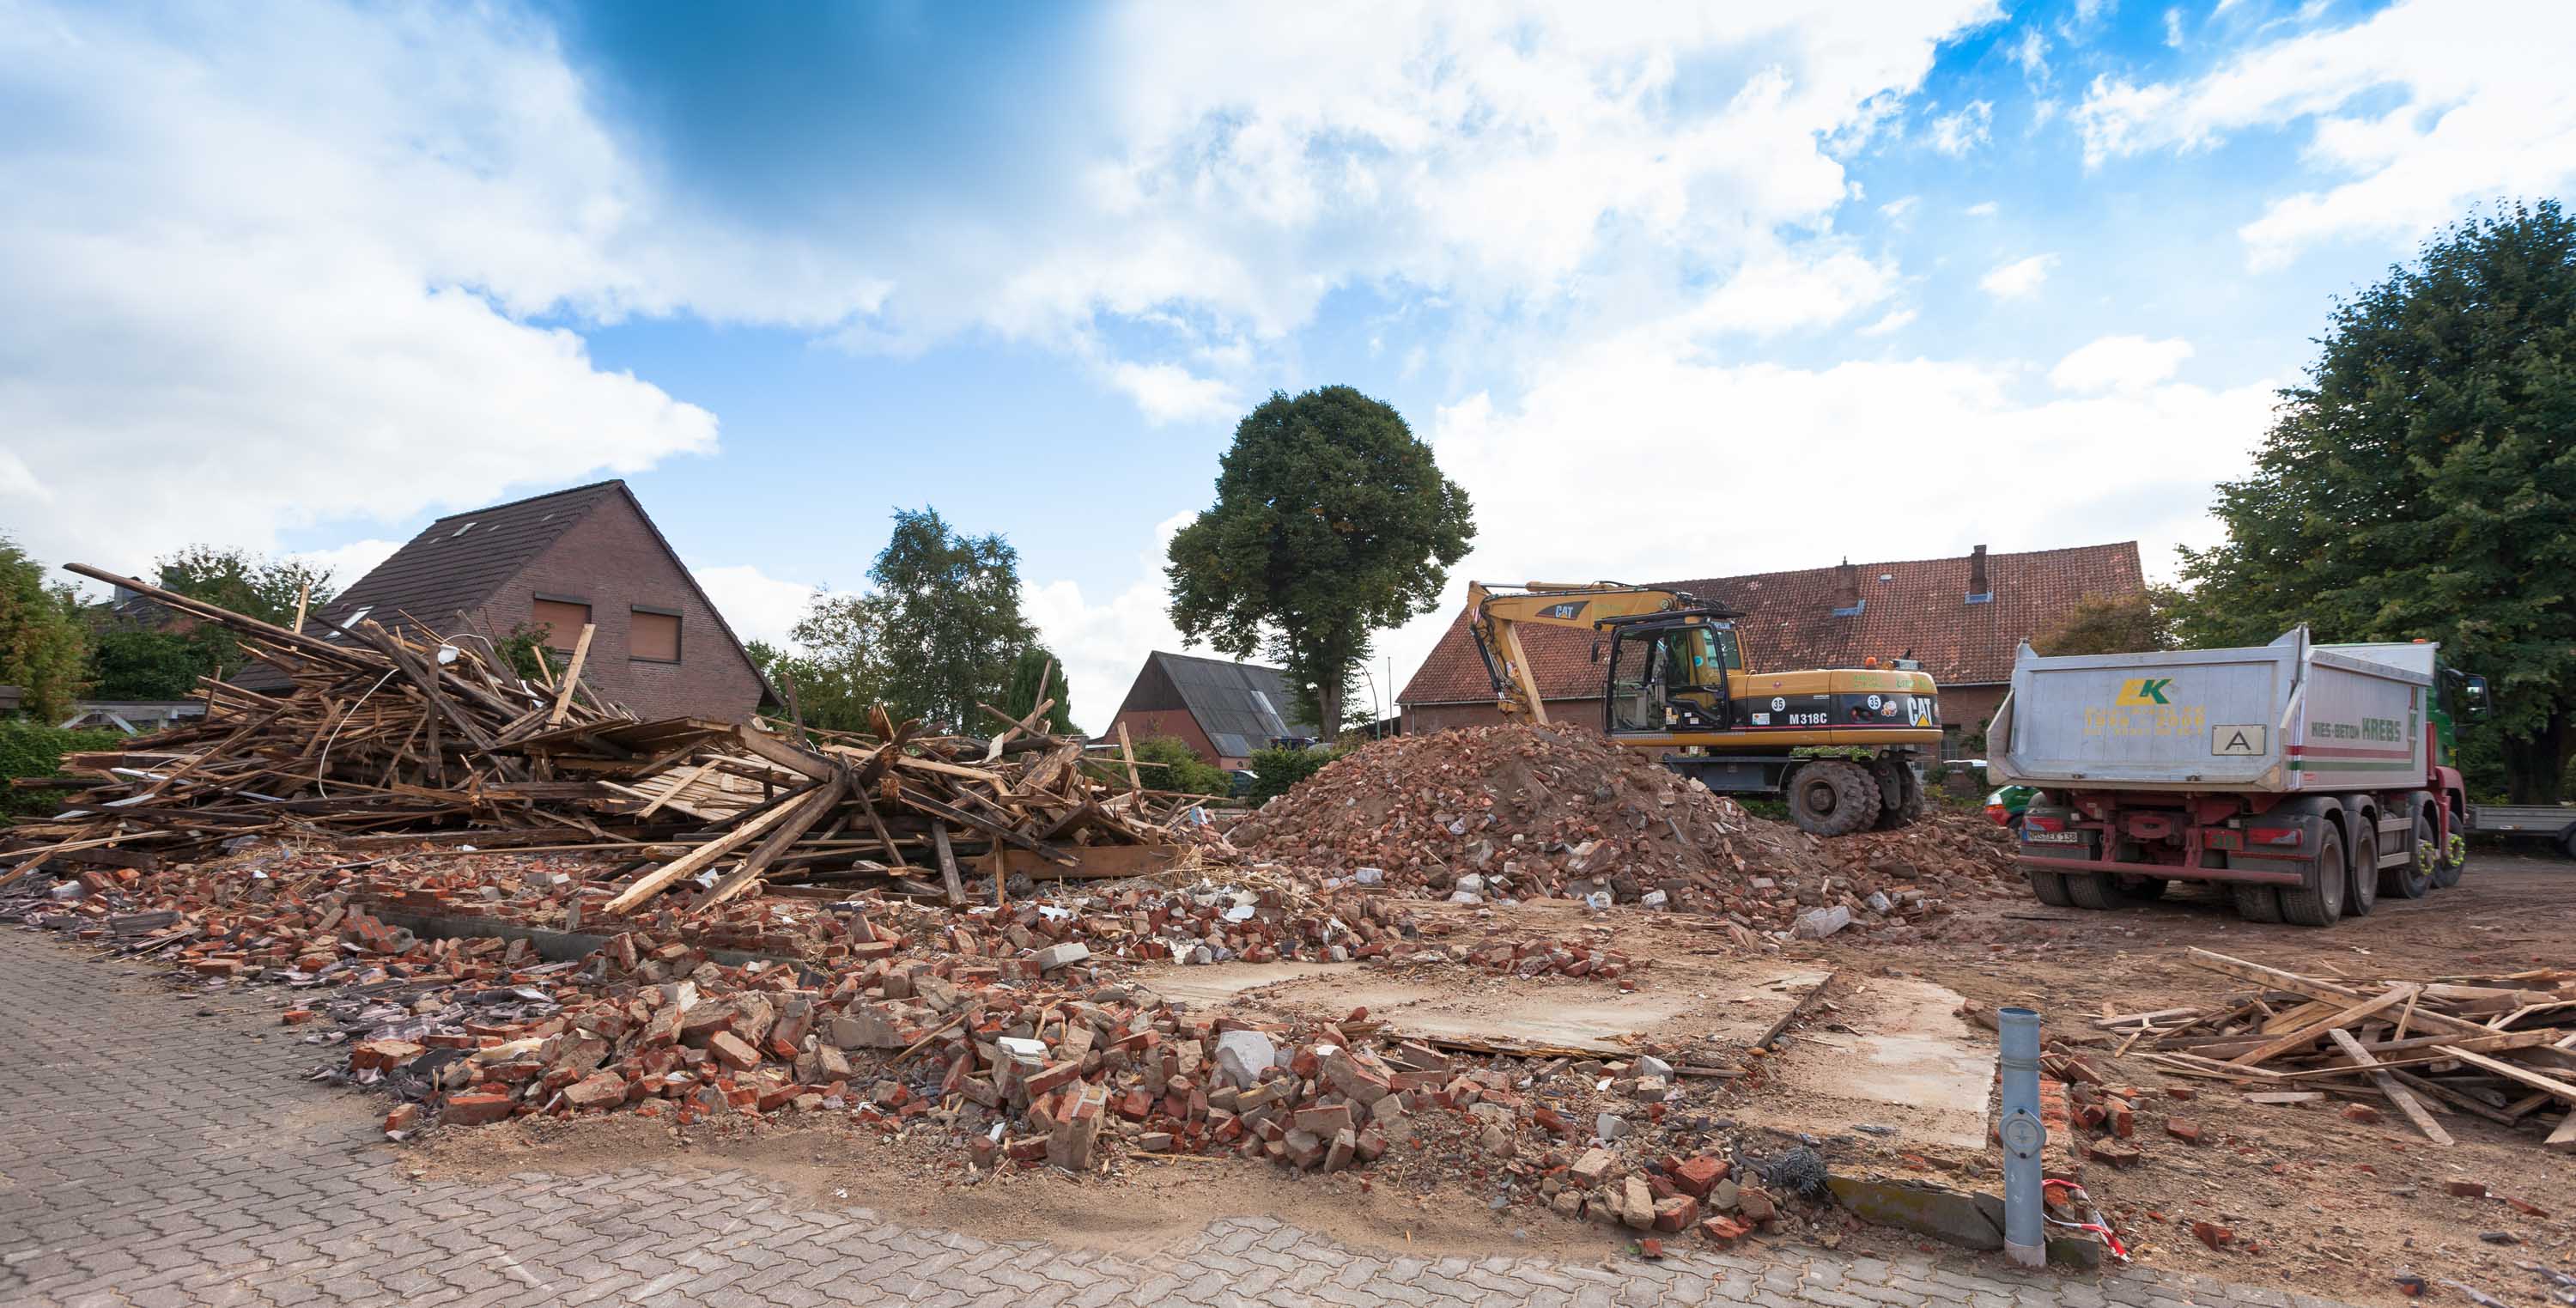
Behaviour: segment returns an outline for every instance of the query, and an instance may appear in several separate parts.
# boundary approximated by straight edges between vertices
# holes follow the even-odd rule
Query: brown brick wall
[[[654,534],[623,496],[610,496],[498,592],[474,618],[491,633],[505,635],[529,618],[535,593],[588,601],[596,631],[583,668],[583,681],[604,698],[624,704],[646,720],[684,715],[739,722],[754,712],[762,692],[757,675],[724,634],[712,609],[702,601]],[[681,613],[681,661],[673,663],[635,661],[629,657],[628,628],[633,605]]]
[[[1183,741],[1203,760],[1228,769],[1246,767],[1247,760],[1221,758],[1192,715],[1185,710],[1161,710],[1127,709],[1118,714],[1109,728],[1108,737],[1114,741],[1119,723],[1126,726],[1132,743],[1159,736],[1169,736]]]
[[[1991,719],[2009,689],[2008,685],[1942,686],[1939,692],[1939,713],[1945,727],[1957,727],[1961,736],[1979,734]]]

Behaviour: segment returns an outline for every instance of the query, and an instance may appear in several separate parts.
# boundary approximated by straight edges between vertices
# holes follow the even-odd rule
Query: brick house
[[[449,638],[505,639],[524,625],[545,627],[547,645],[569,654],[586,622],[596,628],[582,671],[583,682],[604,699],[624,705],[645,720],[689,716],[737,722],[776,700],[748,654],[622,480],[610,480],[442,517],[332,600],[319,616],[344,626],[366,618],[387,626],[427,627]],[[254,664],[235,679],[256,690],[263,680],[284,684],[278,670]]]
[[[2053,629],[2086,593],[2115,597],[2140,593],[2145,586],[2138,545],[2133,542],[1992,555],[1980,544],[1970,555],[1658,583],[1746,613],[1737,623],[1749,664],[1766,669],[1856,667],[1865,658],[1915,657],[1939,684],[1946,753],[1958,753],[1962,741],[1980,737],[2007,689],[2019,642]],[[1499,722],[1494,693],[1461,611],[1398,697],[1407,733]],[[1592,634],[1581,630],[1523,627],[1522,639],[1551,718],[1597,726],[1603,721],[1602,669],[1591,661]]]
[[[1295,701],[1279,669],[1160,651],[1150,653],[1113,721],[1108,735],[1113,739],[1122,724],[1134,741],[1163,735],[1180,739],[1203,759],[1229,770],[1249,767],[1249,755],[1276,737],[1314,737],[1316,728],[1288,720]]]

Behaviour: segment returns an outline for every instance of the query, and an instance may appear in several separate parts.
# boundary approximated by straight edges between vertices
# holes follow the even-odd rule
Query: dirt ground
[[[1841,972],[1831,1003],[1742,1079],[1691,1082],[1685,1112],[1728,1116],[1777,1135],[1808,1132],[1837,1168],[1908,1174],[1967,1188],[1999,1188],[1992,1151],[1960,1146],[1900,1081],[1878,1086],[1855,1050],[1920,1039],[1938,1048],[1967,1028],[1923,997],[1952,991],[1976,1008],[2023,1003],[2044,1013],[2050,1035],[2091,1038],[2094,1015],[2203,1003],[2244,985],[2185,961],[2189,945],[2313,975],[2431,977],[2576,963],[2576,862],[2480,852],[2460,885],[2420,901],[2381,900],[2375,915],[2324,931],[2243,923],[2220,898],[2195,893],[2112,914],[2057,910],[2017,898],[1972,903],[1931,942],[1885,943],[1857,937],[1749,952],[1683,917],[1618,909],[1603,917],[1566,902],[1454,910],[1458,932],[1614,933],[1622,950],[1657,959],[1633,996],[1605,984],[1372,968],[1357,984],[1442,1021],[1540,1013],[1560,1035],[1597,1018],[1619,1017],[1607,1040],[1736,1050],[1819,974]],[[2260,1107],[2229,1083],[2176,1078],[2105,1043],[2090,1054],[2115,1083],[2142,1086],[2136,1168],[2088,1167],[2092,1196],[2128,1237],[2138,1262],[2365,1303],[2400,1303],[2399,1276],[2458,1281],[2517,1304],[2532,1301],[2532,1264],[2570,1271],[2576,1158],[2541,1152],[2536,1139],[2457,1112],[2440,1118],[2458,1143],[2440,1150],[2394,1115],[2357,1125],[2324,1106]],[[1627,1242],[1614,1233],[1523,1207],[1493,1208],[1472,1175],[1418,1181],[1397,1170],[1299,1177],[1232,1159],[1122,1160],[1098,1177],[1007,1170],[972,1181],[950,1151],[872,1134],[843,1118],[673,1127],[632,1117],[439,1134],[409,1156],[423,1170],[489,1175],[532,1165],[580,1170],[656,1155],[686,1164],[756,1167],[829,1202],[862,1204],[903,1219],[1112,1248],[1148,1246],[1221,1215],[1265,1212],[1370,1248],[1622,1255]],[[1778,1238],[1860,1251],[1945,1251],[1921,1239],[1801,1205]],[[1319,1001],[1311,974],[1283,974],[1233,1001],[1278,1010]],[[2448,1193],[2448,1180],[2475,1180],[2538,1211]],[[2190,1234],[2203,1219],[2233,1228],[2235,1243],[2212,1251]],[[2197,1147],[2166,1136],[2165,1119],[2189,1116],[2206,1131]],[[1984,1070],[1926,1062],[1941,1090]],[[1991,1059],[1991,1036],[1975,1030],[1976,1051]]]
[[[2298,1108],[2254,1105],[2228,1083],[2182,1079],[2131,1058],[2104,1067],[2114,1080],[2192,1099],[2164,1098],[2164,1117],[2191,1117],[2212,1131],[2198,1147],[2170,1138],[2152,1112],[2141,1110],[2138,1134],[2146,1156],[2133,1171],[2094,1165],[2085,1173],[2095,1201],[2135,1234],[2141,1260],[2360,1301],[2396,1302],[2399,1272],[2464,1282],[2518,1303],[2534,1284],[2524,1262],[2569,1270],[2576,1203],[2576,1157],[2542,1152],[2535,1137],[2459,1112],[2436,1113],[2457,1144],[2443,1150],[2391,1113],[2372,1125],[2343,1120],[2336,1100]],[[2458,886],[2412,902],[2382,897],[2373,915],[2323,930],[2242,922],[2221,895],[2200,891],[2112,914],[2050,909],[2035,902],[1975,905],[1973,929],[1989,938],[1983,948],[1855,946],[1842,959],[1920,973],[1987,1007],[2016,1003],[2040,1010],[2051,1034],[2088,1034],[2091,1017],[2206,1002],[2245,984],[2187,961],[2191,945],[2302,974],[2407,977],[2493,973],[2576,964],[2576,862],[2480,850]],[[2478,1180],[2549,1215],[2526,1214],[2500,1200],[2453,1197],[2445,1181]],[[2235,1230],[2240,1247],[2212,1252],[2190,1235],[2193,1220],[2214,1220]]]

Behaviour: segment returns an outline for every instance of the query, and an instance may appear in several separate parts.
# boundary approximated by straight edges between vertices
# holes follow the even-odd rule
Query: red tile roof
[[[1858,616],[1834,617],[1843,567],[1654,583],[1746,612],[1738,623],[1749,664],[1758,669],[1853,667],[1872,654],[1884,661],[1910,653],[1943,685],[1993,684],[2007,681],[2019,642],[2049,630],[2084,594],[2124,595],[2145,587],[2138,545],[2132,542],[1987,556],[1991,603],[1968,604],[1971,556],[1849,565],[1863,603]],[[1404,704],[1484,702],[1494,697],[1462,610],[1398,698]],[[1598,697],[1601,669],[1590,661],[1590,632],[1532,626],[1521,634],[1545,699]]]

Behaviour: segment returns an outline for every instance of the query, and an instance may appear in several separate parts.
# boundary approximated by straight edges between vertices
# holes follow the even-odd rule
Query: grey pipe
[[[2046,1261],[2043,1209],[2042,1151],[2047,1137],[2039,1106],[2040,1015],[2030,1008],[2006,1007],[1999,1010],[2002,1115],[1998,1132],[2004,1146],[2005,1253],[2022,1266],[2039,1267]]]

